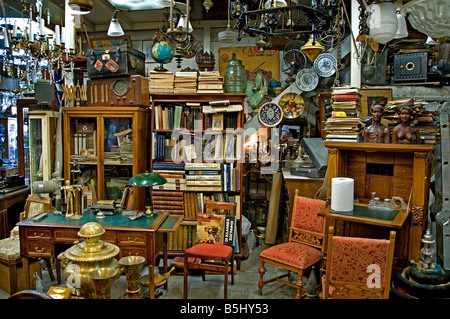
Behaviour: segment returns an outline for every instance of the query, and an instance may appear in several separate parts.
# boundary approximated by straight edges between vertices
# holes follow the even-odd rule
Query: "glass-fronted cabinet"
[[[128,180],[133,176],[148,170],[148,122],[149,114],[147,108],[137,107],[64,107],[63,111],[64,117],[64,172],[65,180],[70,180],[71,184],[83,185],[83,190],[91,193],[93,205],[98,200],[120,200]],[[135,190],[133,194],[133,208],[138,209],[143,209],[145,205],[143,190]]]
[[[27,112],[29,133],[28,137],[29,151],[30,186],[33,182],[40,181],[46,181],[51,180],[54,171],[55,155],[55,138],[58,120],[58,112],[41,110],[37,111],[31,111]]]

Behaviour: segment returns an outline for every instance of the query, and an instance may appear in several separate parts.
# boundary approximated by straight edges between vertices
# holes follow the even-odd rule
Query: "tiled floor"
[[[262,296],[258,292],[258,283],[259,277],[258,268],[260,267],[259,254],[266,246],[263,244],[255,248],[250,254],[248,259],[242,260],[240,269],[235,276],[235,282],[232,286],[229,279],[228,294],[228,299],[295,299],[297,289],[277,282],[273,282],[264,286]],[[219,299],[223,298],[223,275],[206,275],[206,281],[203,282],[200,275],[193,275],[189,277],[189,299]],[[162,299],[179,299],[183,298],[183,276],[181,270],[178,275],[173,273],[169,279],[168,289],[160,288],[158,290],[163,293],[157,298]],[[125,276],[122,276],[114,282],[111,292],[111,299],[117,299],[121,298],[125,295],[126,283]],[[268,278],[285,273],[282,269],[266,263],[266,274],[264,278]],[[57,286],[56,282],[52,281],[49,277],[47,272],[43,270],[43,291],[46,292],[50,286]],[[5,299],[9,297],[9,294],[0,289],[0,299]],[[148,274],[148,269],[144,268],[142,275]],[[149,288],[142,286],[142,291],[145,292]],[[60,286],[66,286],[63,282]]]

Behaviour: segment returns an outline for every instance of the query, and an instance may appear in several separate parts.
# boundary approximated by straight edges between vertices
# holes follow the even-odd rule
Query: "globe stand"
[[[164,65],[163,61],[162,63],[161,61],[160,65],[154,68],[155,71],[165,72],[169,70],[167,69],[166,69],[163,67]]]

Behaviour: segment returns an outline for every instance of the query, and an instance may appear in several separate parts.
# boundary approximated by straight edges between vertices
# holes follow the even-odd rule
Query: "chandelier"
[[[14,19],[14,22],[5,20],[5,26],[3,31],[4,41],[4,51],[0,58],[1,68],[2,75],[20,81],[26,81],[26,85],[22,85],[23,88],[18,91],[21,92],[33,87],[34,83],[38,80],[43,78],[47,72],[42,72],[46,69],[51,70],[55,67],[64,71],[68,67],[73,68],[72,59],[74,55],[74,43],[67,35],[64,27],[56,25],[54,32],[48,32],[45,26],[50,24],[50,10],[47,8],[43,9],[42,0],[37,0],[35,5],[23,3],[22,19]],[[52,72],[48,73],[52,76]]]

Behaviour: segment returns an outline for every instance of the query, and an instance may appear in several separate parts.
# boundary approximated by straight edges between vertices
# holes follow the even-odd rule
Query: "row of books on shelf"
[[[214,160],[239,161],[243,155],[243,138],[241,132],[234,132],[219,133],[205,132],[199,136],[189,134],[189,136],[178,136],[168,133],[154,132],[152,142],[152,158],[157,161],[168,160],[176,162],[197,160],[195,159]]]
[[[181,129],[194,130],[198,130],[215,129],[219,130],[230,129],[236,129],[238,126],[238,113],[234,112],[214,112],[213,107],[207,106],[207,112],[202,111],[201,103],[188,103],[185,105],[176,105],[172,104],[166,105],[155,105],[154,116],[154,128],[157,130],[177,130]],[[239,105],[240,108],[231,108],[234,110],[241,111],[243,106]]]
[[[172,214],[182,214],[185,220],[196,220],[198,215],[203,212],[203,207],[204,201],[211,200],[211,201],[228,202],[233,202],[237,204],[238,209],[240,206],[240,195],[231,195],[227,193],[218,192],[214,193],[192,192],[157,190],[152,190],[152,200],[153,210],[156,212],[168,212]],[[239,217],[241,213],[237,210]]]
[[[154,70],[150,72],[150,93],[181,93],[179,94],[188,93],[223,93],[223,79],[218,71],[180,71],[175,73],[168,71],[163,72]]]
[[[236,191],[240,191],[241,177],[241,165],[237,163],[186,163],[183,170],[178,164],[160,163],[153,163],[153,172],[157,173],[166,178],[167,182],[166,184],[154,186],[153,189],[160,190],[175,190],[186,191],[209,192]],[[169,169],[170,165],[173,165],[173,169]]]

